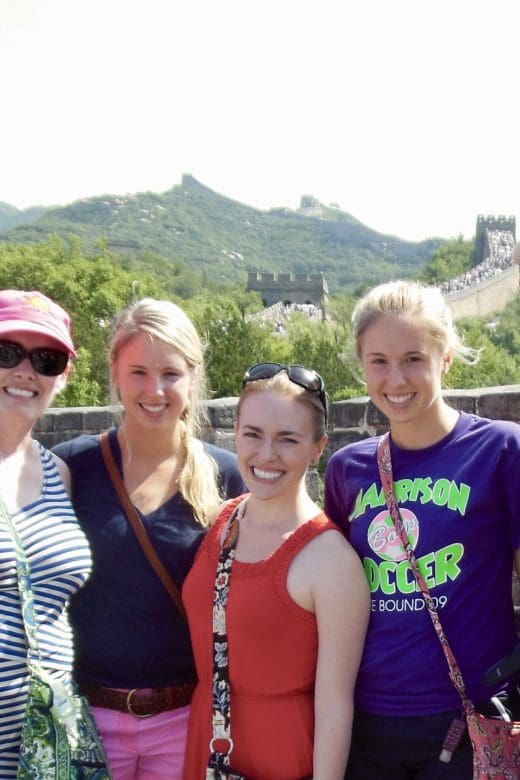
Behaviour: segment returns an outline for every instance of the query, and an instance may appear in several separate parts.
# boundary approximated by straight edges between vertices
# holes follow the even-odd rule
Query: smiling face
[[[112,366],[112,381],[118,392],[125,411],[125,429],[149,429],[171,433],[175,430],[180,417],[190,402],[190,397],[193,381],[193,370],[178,352],[161,340],[153,338],[147,333],[141,332],[127,341],[120,349]]]
[[[61,374],[55,377],[43,376],[35,371],[29,358],[25,357],[19,365],[12,368],[0,368],[0,414],[14,415],[18,418],[24,418],[31,424],[41,417],[51,403],[55,395],[65,387],[68,372],[68,368]],[[31,351],[37,348],[63,348],[51,338],[43,335],[18,332],[11,332],[8,340],[22,346],[26,351]]]
[[[317,461],[321,455],[326,442],[326,435],[316,440],[314,414],[311,407],[278,390],[251,391],[242,400],[236,428],[236,451],[241,475],[251,493],[258,499],[293,499],[304,486],[304,476],[310,464]]]
[[[451,363],[451,356],[444,353],[438,341],[428,333],[418,317],[385,313],[380,315],[364,330],[359,339],[360,355],[370,397],[379,410],[389,418],[393,435],[410,443],[423,434],[435,433],[436,428],[440,426],[446,407],[441,394],[442,378]]]

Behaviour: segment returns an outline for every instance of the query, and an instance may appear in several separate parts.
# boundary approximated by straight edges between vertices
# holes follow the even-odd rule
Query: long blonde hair
[[[202,343],[195,327],[190,319],[180,307],[170,301],[144,298],[132,304],[116,316],[112,329],[109,348],[111,364],[115,365],[121,348],[137,335],[144,333],[163,342],[176,351],[193,370],[193,381],[191,385],[189,400],[179,421],[181,441],[186,453],[185,461],[180,474],[179,487],[182,496],[192,506],[195,516],[202,525],[208,526],[222,498],[219,493],[217,467],[215,462],[206,452],[197,436],[208,419],[201,403],[206,394],[206,384]],[[111,395],[114,405],[118,402],[117,390],[111,377]]]

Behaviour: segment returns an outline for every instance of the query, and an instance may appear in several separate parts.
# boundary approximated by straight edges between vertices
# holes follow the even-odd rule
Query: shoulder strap
[[[10,513],[2,497],[0,495],[0,513],[6,524],[10,532],[15,549],[17,565],[17,579],[21,605],[21,611],[28,647],[32,651],[38,656],[39,652],[37,634],[37,625],[34,607],[34,598],[32,589],[30,565],[21,540],[14,522]]]
[[[400,512],[394,489],[389,433],[386,433],[379,442],[377,452],[378,467],[388,509],[395,527],[398,532],[411,568],[420,589],[437,635],[442,647],[449,669],[451,681],[462,699],[464,710],[468,713],[473,710],[473,706],[467,696],[461,672],[443,629],[438,612],[435,607],[434,602],[425,580],[420,570]]]
[[[219,522],[224,523],[231,518],[236,508],[244,501],[248,494],[241,494],[226,501],[215,518],[213,525],[215,525]]]
[[[100,445],[105,464],[120,501],[125,511],[128,520],[147,559],[173,600],[182,616],[186,619],[186,613],[179,590],[172,578],[164,566],[150,540],[143,523],[135,507],[131,501],[114,459],[112,453],[107,431],[100,435]]]
[[[231,737],[231,691],[229,675],[229,649],[227,633],[227,619],[226,615],[232,568],[238,536],[239,524],[244,514],[248,497],[241,496],[234,499],[225,506],[218,518],[229,519],[229,523],[225,531],[216,570],[213,607],[213,689],[212,736],[209,747],[210,751],[209,768],[228,768],[223,776],[235,776],[230,766],[230,755],[233,749],[233,741]],[[227,749],[220,751],[215,749],[215,741],[227,741]]]

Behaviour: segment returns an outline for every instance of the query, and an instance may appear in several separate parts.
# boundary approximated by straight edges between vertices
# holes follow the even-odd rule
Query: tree
[[[307,319],[303,314],[295,313],[290,318],[287,329],[287,336],[290,347],[291,362],[311,367],[320,373],[324,380],[329,398],[334,401],[355,396],[363,392],[362,386],[359,382],[353,369],[355,362],[355,352],[349,324],[342,322],[318,322]]]
[[[496,345],[504,348],[512,355],[518,358],[520,355],[520,294],[517,294],[515,298],[505,307],[495,328],[491,330],[491,338]]]
[[[454,361],[446,377],[446,386],[454,388],[468,388],[487,387],[520,383],[520,367],[514,356],[506,349],[498,344],[494,343],[492,334],[487,327],[484,318],[467,318],[458,322],[457,327],[466,344],[481,351],[479,361],[472,365],[468,365],[458,360]]]
[[[464,241],[462,234],[458,238],[450,240],[442,244],[434,253],[432,259],[425,267],[420,275],[420,280],[428,284],[435,284],[455,278],[469,269],[475,264],[474,241]]]
[[[206,363],[209,383],[212,394],[217,397],[237,396],[242,388],[242,380],[246,369],[254,363],[267,361],[286,362],[289,352],[285,340],[279,338],[273,331],[272,324],[249,317],[246,312],[248,308],[246,304],[248,297],[253,308],[258,305],[256,295],[245,293],[237,300],[235,296],[215,295],[205,292],[193,299],[185,302],[184,307],[193,320],[206,345]]]

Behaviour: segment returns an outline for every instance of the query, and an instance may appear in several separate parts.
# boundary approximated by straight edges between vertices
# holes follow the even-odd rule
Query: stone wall
[[[325,456],[325,460],[331,452],[346,444],[383,432],[387,426],[387,420],[366,397],[333,403],[330,410],[329,443]],[[111,407],[82,407],[78,408],[50,408],[35,428],[35,435],[46,447],[84,433],[97,433],[112,426],[114,420]],[[493,419],[503,419],[512,420],[520,424],[520,385],[468,390],[447,390],[444,394],[447,401],[455,408]],[[210,425],[203,431],[203,438],[227,449],[233,449],[233,430],[237,398],[223,398],[205,402]]]
[[[513,265],[493,277],[460,291],[447,294],[445,300],[449,307],[455,320],[463,317],[486,316],[499,312],[518,294],[520,281],[520,269],[518,265]]]

